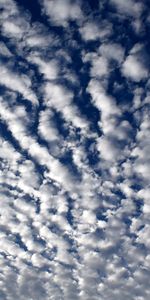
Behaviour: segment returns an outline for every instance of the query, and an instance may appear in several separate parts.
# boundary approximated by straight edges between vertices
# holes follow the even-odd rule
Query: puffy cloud
[[[117,157],[118,159],[119,153],[119,148],[115,145],[113,141],[111,141],[111,137],[105,138],[103,137],[98,140],[98,144],[97,147],[100,152],[101,157],[104,159],[112,161],[116,161]]]
[[[57,78],[58,76],[58,66],[56,62],[56,61],[53,60],[48,62],[43,60],[39,57],[34,55],[35,56],[29,56],[28,59],[31,63],[37,65],[39,69],[40,73],[44,75],[45,79],[52,80]]]
[[[49,17],[51,21],[58,25],[67,26],[68,21],[71,20],[78,20],[82,15],[81,9],[77,1],[75,2],[77,3],[73,3],[69,0],[64,0],[63,2],[60,0],[55,0],[57,1],[51,0],[50,1],[44,0],[44,1],[40,3],[43,5],[43,12]]]
[[[91,75],[93,77],[100,78],[104,76],[108,76],[109,68],[108,69],[108,64],[107,60],[103,57],[99,56],[101,57],[96,57],[92,60]]]
[[[53,115],[52,111],[48,110],[47,110],[40,112],[39,124],[38,129],[39,133],[45,140],[49,142],[54,141],[60,139],[59,133],[53,121],[52,120]]]
[[[0,84],[6,86],[7,88],[22,94],[23,98],[26,99],[27,99],[33,103],[33,105],[38,104],[38,100],[35,94],[32,90],[32,84],[31,80],[27,75],[23,74],[17,74],[5,67],[6,66],[1,65],[1,73]]]
[[[101,40],[105,39],[104,40],[112,34],[112,27],[110,23],[108,22],[102,22],[99,24],[93,23],[95,22],[88,22],[90,21],[86,22],[83,25],[79,30],[83,40],[86,41],[90,41]]]
[[[122,46],[116,43],[117,44],[113,43],[104,43],[100,46],[99,50],[102,55],[103,56],[111,60],[114,60],[118,62],[119,63],[121,63],[123,61],[124,55],[124,50]]]
[[[136,17],[136,16],[141,14],[142,13],[143,5],[139,2],[138,1],[136,2],[133,0],[126,0],[128,1],[120,0],[110,0],[110,3],[115,6],[119,13],[124,14],[128,16],[132,16]]]
[[[72,92],[71,92],[64,87],[60,85],[52,84],[54,83],[47,82],[44,87],[45,97],[45,103],[48,107],[53,108],[54,108],[58,111],[62,112],[62,113],[64,117],[67,121],[72,122],[75,127],[83,128],[83,129],[87,128],[88,124],[88,121],[87,123],[86,119],[81,118],[80,113],[77,108],[73,103],[73,96]]]
[[[144,111],[144,114],[142,118],[139,131],[138,130],[136,138],[137,140],[137,144],[133,149],[131,155],[136,158],[134,166],[135,167],[135,171],[141,175],[144,179],[149,181],[149,174],[148,176],[149,170],[149,151],[150,147],[149,138],[149,130],[150,126],[149,119],[149,115],[148,111],[146,114]]]
[[[148,71],[147,69],[136,56],[132,55],[128,55],[123,65],[122,69],[123,75],[132,80],[136,82],[138,82],[147,78],[148,76]]]
[[[91,93],[92,97],[92,100],[97,108],[102,112],[102,116],[104,116],[104,118],[108,116],[117,114],[120,112],[118,107],[116,106],[115,99],[114,99],[110,96],[106,94],[105,90],[101,84],[98,80],[93,79],[93,80],[90,81],[87,90]]]

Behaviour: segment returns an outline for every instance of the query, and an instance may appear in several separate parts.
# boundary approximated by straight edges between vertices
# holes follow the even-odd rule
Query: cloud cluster
[[[0,45],[1,72],[0,83],[1,92],[0,103],[0,260],[1,267],[0,280],[0,299],[7,300],[24,299],[41,300],[90,300],[106,299],[115,300],[149,300],[150,248],[149,194],[150,144],[149,140],[150,128],[149,103],[149,68],[146,41],[133,26],[133,22],[139,21],[142,25],[142,13],[147,11],[146,3],[114,0],[102,2],[92,10],[90,1],[86,4],[82,1],[61,0],[39,1],[40,17],[33,15],[37,22],[31,21],[33,12],[30,6],[27,11],[12,0],[0,1],[2,33],[2,41]],[[128,20],[131,32],[124,25],[124,20]]]
[[[57,1],[51,0],[49,1],[45,0],[42,2],[41,0],[41,3],[43,7],[43,12],[49,17],[50,21],[55,23],[58,25],[68,26],[67,25],[67,23],[70,21],[78,20],[82,16],[82,12],[78,1],[74,1],[76,2],[74,3],[70,0],[64,0],[63,2],[60,0],[55,0]]]

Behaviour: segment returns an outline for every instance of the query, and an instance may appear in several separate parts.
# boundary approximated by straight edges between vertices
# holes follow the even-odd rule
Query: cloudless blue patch
[[[41,7],[38,0],[15,0],[18,5],[22,7],[21,8],[25,10],[26,11],[30,12],[31,20],[35,22],[38,21],[43,21],[43,16],[41,14]]]

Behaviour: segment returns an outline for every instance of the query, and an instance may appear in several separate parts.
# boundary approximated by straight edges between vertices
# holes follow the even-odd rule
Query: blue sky
[[[1,26],[0,59],[0,199],[1,203],[0,220],[0,300],[127,300],[150,300],[149,278],[150,274],[150,212],[149,191],[150,181],[149,177],[150,163],[150,81],[149,77],[150,17],[148,1],[122,0],[38,0],[0,0]]]

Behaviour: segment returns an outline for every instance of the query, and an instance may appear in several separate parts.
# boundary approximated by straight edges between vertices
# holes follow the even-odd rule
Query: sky
[[[150,300],[150,198],[150,82],[149,76],[150,64],[150,3],[144,0],[21,0],[0,0],[0,22],[1,28],[0,51],[0,300]]]

